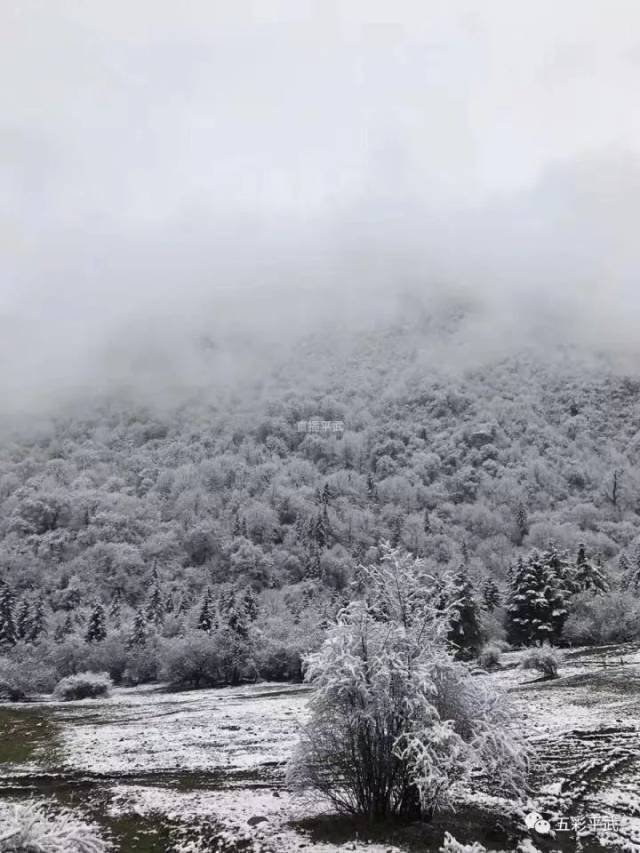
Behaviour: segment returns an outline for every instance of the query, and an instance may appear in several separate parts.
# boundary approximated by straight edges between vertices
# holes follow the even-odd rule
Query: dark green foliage
[[[564,570],[564,561],[552,550],[544,555],[533,552],[526,561],[520,560],[514,573],[511,593],[507,609],[507,640],[515,646],[540,644],[544,642],[555,642],[560,638],[567,613],[565,605],[566,591],[566,574]]]
[[[40,596],[36,600],[33,608],[30,626],[29,639],[34,643],[47,634],[47,619],[45,609],[44,597]]]
[[[585,547],[582,543],[579,548],[574,574],[573,573],[574,586],[578,592],[591,591],[595,593],[605,593],[609,590],[609,585],[601,566],[588,560]]]
[[[13,593],[11,589],[8,585],[4,584],[0,588],[0,647],[9,647],[15,645],[17,638],[17,634],[14,613],[15,601]]]
[[[479,616],[479,612],[474,593],[473,585],[468,576],[466,567],[462,566],[454,577],[452,589],[450,595],[450,627],[448,635],[448,639],[457,660],[470,660],[477,656],[482,644]]]
[[[139,609],[136,612],[133,623],[132,630],[127,642],[128,648],[141,648],[145,646],[147,642],[147,624],[143,611]]]
[[[490,612],[501,605],[502,597],[499,588],[496,583],[492,578],[488,578],[485,583],[482,592],[483,602],[486,609]]]
[[[207,588],[198,619],[198,629],[209,633],[215,628],[215,614],[211,590]]]
[[[86,643],[102,642],[107,636],[106,617],[104,606],[100,602],[96,602],[93,607],[90,615],[85,636]]]

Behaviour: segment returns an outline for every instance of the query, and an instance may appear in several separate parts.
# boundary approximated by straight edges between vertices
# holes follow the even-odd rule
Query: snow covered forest
[[[32,425],[30,433],[4,441],[0,459],[2,597],[0,601],[0,633],[8,682],[15,662],[17,679],[27,678],[26,662],[33,658],[42,685],[82,669],[107,670],[117,683],[142,683],[162,678],[194,684],[231,683],[254,678],[300,679],[302,656],[318,647],[328,624],[358,584],[358,566],[378,561],[383,541],[423,559],[435,574],[455,573],[474,611],[470,650],[491,642],[586,644],[634,640],[640,632],[635,596],[640,580],[638,433],[639,383],[603,360],[588,365],[568,349],[542,356],[532,352],[457,371],[431,367],[419,344],[437,334],[452,342],[465,328],[460,316],[443,331],[404,325],[335,345],[335,340],[309,340],[253,385],[207,403],[192,401],[171,411],[137,407],[134,402],[105,401],[82,415],[73,412]],[[535,606],[514,597],[528,588],[552,590],[542,625],[534,632],[519,624]],[[345,424],[343,432],[301,432],[297,424],[313,418]],[[205,654],[209,646],[217,648],[210,661],[188,667],[185,657]]]

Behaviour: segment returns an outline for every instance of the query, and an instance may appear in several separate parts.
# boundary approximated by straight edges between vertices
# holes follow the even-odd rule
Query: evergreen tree
[[[462,565],[454,577],[450,601],[451,605],[450,628],[448,634],[448,640],[454,650],[455,657],[460,660],[469,660],[477,656],[482,644],[481,632],[479,618],[479,610],[475,599],[473,586],[467,572],[466,566]]]
[[[95,602],[89,620],[84,640],[88,643],[100,642],[104,640],[107,634],[106,627],[106,615],[103,605],[99,602]]]
[[[211,592],[210,588],[207,588],[205,596],[198,620],[198,629],[202,630],[209,633],[214,629],[215,623],[215,617]]]
[[[120,587],[117,587],[114,591],[112,597],[109,610],[109,615],[113,625],[116,630],[120,630],[122,619],[122,591]]]
[[[127,642],[127,646],[129,649],[134,648],[141,648],[146,645],[147,637],[147,625],[143,611],[139,608],[136,612],[133,623],[132,630]]]
[[[0,590],[0,647],[6,647],[15,645],[17,639],[14,612],[15,601],[12,591],[8,585],[3,584]]]
[[[631,577],[631,565],[625,554],[621,554],[619,558],[618,563],[620,574],[620,588],[624,591],[629,588]]]
[[[172,592],[168,592],[166,596],[164,603],[164,609],[166,614],[172,614],[175,609],[175,603]]]
[[[227,623],[233,632],[243,639],[248,637],[247,617],[243,607],[235,600],[234,604],[227,613]]]
[[[162,626],[165,616],[165,605],[157,574],[155,574],[155,584],[152,591],[147,608],[146,614],[147,622],[155,624],[158,628]]]
[[[566,593],[563,579],[556,574],[552,561],[547,561],[535,552],[525,561],[520,560],[514,573],[512,589],[507,610],[507,638],[512,645],[531,645],[555,641],[560,637],[567,613],[564,603]]]
[[[323,549],[326,545],[327,539],[327,533],[325,520],[321,514],[319,514],[316,520],[314,534],[315,532],[315,540],[319,549]]]
[[[500,606],[501,602],[501,596],[499,588],[493,578],[489,577],[486,581],[483,588],[483,601],[486,608],[489,612],[493,612],[495,608]]]
[[[577,591],[592,591],[595,593],[607,593],[609,586],[604,573],[599,565],[595,565],[587,559],[585,545],[580,544],[574,574],[574,581]]]
[[[528,515],[526,507],[522,501],[519,501],[516,507],[515,515],[516,529],[516,540],[518,545],[522,545],[523,541],[529,532],[529,526]]]
[[[33,642],[37,641],[42,636],[47,634],[47,620],[45,612],[45,604],[42,595],[37,598],[33,609],[33,613],[31,621],[29,639]]]
[[[70,613],[67,613],[64,621],[58,625],[54,633],[54,639],[57,644],[63,642],[66,637],[73,633],[74,627],[73,620]]]
[[[19,640],[25,640],[29,639],[31,632],[31,610],[30,605],[27,599],[23,598],[17,608],[16,621],[16,638]]]
[[[249,586],[247,586],[243,595],[242,602],[244,611],[249,621],[255,621],[258,614],[258,604],[253,589]]]

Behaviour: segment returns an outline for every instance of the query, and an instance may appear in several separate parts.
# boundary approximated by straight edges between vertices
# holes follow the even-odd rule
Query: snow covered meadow
[[[0,712],[0,786],[2,809],[29,798],[73,811],[79,817],[98,824],[122,853],[181,851],[257,851],[273,853],[303,849],[319,853],[341,850],[439,850],[446,830],[464,842],[478,841],[491,850],[525,850],[527,837],[539,850],[640,850],[640,649],[628,645],[566,652],[558,679],[542,680],[517,666],[522,652],[505,653],[499,670],[476,677],[493,680],[508,690],[527,726],[527,737],[535,747],[530,810],[542,814],[556,830],[554,839],[526,829],[526,812],[507,801],[480,794],[472,784],[456,795],[456,811],[439,815],[432,824],[386,825],[373,830],[360,823],[333,816],[327,804],[302,798],[286,789],[284,768],[305,716],[308,693],[305,687],[270,684],[170,693],[159,687],[116,689],[108,699],[5,705]],[[562,819],[573,825],[580,817],[584,831],[578,847],[574,832],[563,829]]]

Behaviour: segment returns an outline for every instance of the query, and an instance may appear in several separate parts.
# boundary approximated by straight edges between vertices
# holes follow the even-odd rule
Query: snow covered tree
[[[16,615],[16,638],[19,640],[26,640],[30,637],[31,629],[31,608],[29,602],[26,598],[23,598],[18,605]]]
[[[605,593],[609,590],[609,585],[605,575],[600,566],[589,561],[586,555],[586,550],[584,544],[580,544],[575,569],[573,575],[574,584],[578,592],[591,591],[595,593]]]
[[[209,633],[215,628],[215,614],[211,590],[207,588],[198,620],[198,629]]]
[[[258,605],[255,594],[249,585],[245,590],[242,597],[242,605],[247,618],[251,621],[255,621],[258,615]]]
[[[91,613],[89,619],[85,636],[85,641],[88,643],[100,642],[104,640],[107,634],[106,627],[106,616],[104,606],[99,602],[95,602]]]
[[[490,612],[501,605],[502,597],[499,588],[493,578],[489,577],[484,584],[482,595],[485,608]]]
[[[567,614],[565,606],[565,580],[558,577],[552,560],[545,559],[535,552],[525,561],[520,560],[513,576],[512,589],[507,610],[507,638],[512,645],[531,645],[552,642],[560,637]]]
[[[16,643],[17,638],[14,611],[15,602],[13,593],[11,589],[8,585],[4,584],[0,587],[0,647],[14,646]]]
[[[45,609],[45,603],[41,594],[36,600],[33,607],[32,616],[30,624],[30,629],[29,638],[31,642],[36,642],[39,638],[47,633],[47,619]]]
[[[114,591],[112,597],[109,610],[109,615],[113,625],[116,630],[120,630],[122,619],[122,591],[120,587],[117,587]]]
[[[433,580],[420,562],[384,545],[381,564],[367,567],[367,596],[341,610],[320,651],[308,657],[306,679],[312,689],[310,703],[311,715],[288,771],[291,783],[320,791],[341,812],[362,815],[372,819],[396,816],[427,818],[446,805],[455,786],[468,780],[476,769],[482,767],[495,790],[517,797],[524,789],[528,753],[509,704],[486,680],[472,678],[466,666],[453,660],[446,650],[450,613],[437,607]]]
[[[135,614],[131,632],[127,642],[128,649],[137,648],[145,647],[147,640],[147,623],[143,611],[139,608]]]
[[[146,615],[147,622],[155,624],[157,627],[161,627],[164,621],[165,615],[165,605],[161,588],[156,574],[156,581],[151,593],[147,608]]]
[[[449,624],[448,640],[451,645],[455,658],[461,660],[469,660],[477,656],[482,644],[478,607],[475,598],[473,586],[468,576],[466,566],[462,565],[453,580],[453,586],[450,591]]]

